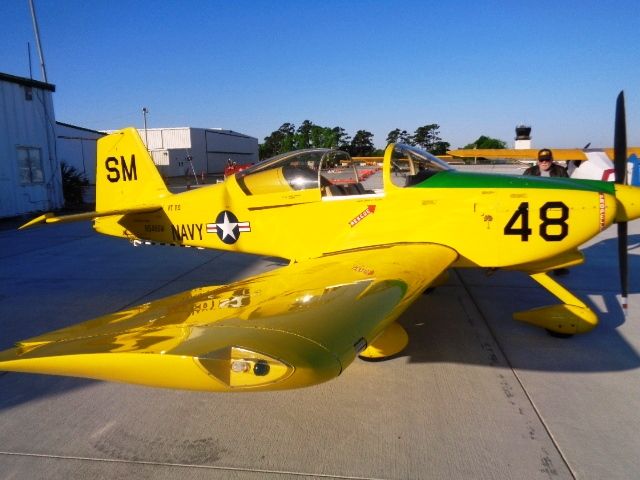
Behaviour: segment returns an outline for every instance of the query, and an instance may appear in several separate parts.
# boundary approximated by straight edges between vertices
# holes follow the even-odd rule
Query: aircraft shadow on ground
[[[21,316],[9,315],[0,309],[0,326],[3,330],[0,340],[0,351],[13,347],[18,341],[70,326],[124,308],[203,286],[202,278],[206,277],[214,284],[230,283],[250,276],[253,267],[260,262],[259,270],[276,268],[287,263],[282,259],[230,253],[221,253],[226,256],[224,273],[220,273],[216,263],[221,252],[213,252],[211,259],[205,259],[204,263],[185,276],[178,275],[177,279],[143,296],[131,296],[120,291],[111,301],[120,302],[120,307],[103,312],[97,312],[95,308],[85,312],[86,317],[71,316],[54,309],[44,316],[41,311],[36,314],[28,309],[20,309]],[[0,411],[34,400],[60,395],[64,393],[96,384],[99,380],[60,376],[6,372],[0,372]],[[55,297],[61,295],[64,288],[55,289],[50,286],[46,293],[37,300],[46,304],[48,295]],[[0,308],[2,301],[11,302],[24,302],[24,298],[18,299],[9,294],[0,292]],[[73,302],[73,296],[79,293],[66,291],[63,301]],[[96,299],[103,298],[96,292],[85,291],[81,294],[87,298],[94,294]],[[45,281],[37,284],[29,283],[28,288],[32,289],[48,285]],[[167,247],[148,247],[157,250]],[[137,248],[133,255],[139,255]],[[144,255],[150,255],[148,250]],[[175,252],[179,255],[185,252]],[[127,258],[122,258],[123,263]]]
[[[67,377],[31,374],[20,374],[9,372],[0,372],[0,383],[2,391],[0,395],[0,411],[14,407],[32,401],[64,394],[71,391],[87,387],[98,382],[94,380],[71,377]]]
[[[530,285],[523,285],[523,274],[518,272],[500,272],[500,286],[493,285],[489,277],[485,285],[478,283],[471,287],[449,285],[436,290],[422,305],[414,305],[400,320],[410,334],[410,345],[400,356],[407,356],[410,362],[448,362],[510,366],[521,369],[556,372],[613,372],[634,369],[640,367],[640,355],[617,330],[628,320],[620,307],[619,296],[620,285],[617,258],[617,238],[600,241],[584,250],[586,264],[573,268],[567,277],[560,277],[559,281],[597,312],[600,322],[592,332],[565,339],[552,337],[542,329],[513,320],[513,312],[559,303],[557,299],[529,279]],[[453,290],[467,287],[480,316],[466,314],[454,319],[446,316],[448,302],[457,297]],[[629,295],[640,293],[640,254],[640,235],[630,235],[629,240]],[[636,319],[640,305],[633,304],[633,297],[629,308]],[[417,318],[412,309],[417,307],[426,313]],[[499,311],[495,306],[503,300],[505,308]],[[440,319],[429,315],[429,311],[439,312]],[[590,297],[600,299],[597,306]]]

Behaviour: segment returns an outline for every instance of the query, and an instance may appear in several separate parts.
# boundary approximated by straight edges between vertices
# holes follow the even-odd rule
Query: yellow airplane
[[[356,357],[381,358],[399,353],[406,345],[409,337],[396,320],[426,288],[436,285],[451,267],[519,270],[527,274],[561,300],[559,304],[513,314],[515,318],[563,336],[586,332],[597,326],[597,315],[584,303],[547,274],[550,270],[583,262],[579,246],[616,222],[620,227],[622,287],[626,296],[626,222],[640,217],[640,189],[623,184],[621,171],[616,182],[495,175],[457,172],[440,159],[413,147],[393,143],[386,148],[382,170],[361,181],[359,168],[345,169],[347,154],[331,150],[303,150],[274,157],[226,178],[224,182],[177,194],[170,194],[135,129],[127,128],[98,141],[96,212],[60,217],[46,213],[25,225],[93,219],[95,231],[141,243],[163,243],[289,258],[288,266],[230,284],[199,288],[18,342],[15,347],[0,353],[0,370],[76,376],[186,389],[235,392],[288,389],[316,384],[338,376]],[[626,157],[623,94],[619,97],[616,134],[617,157]]]

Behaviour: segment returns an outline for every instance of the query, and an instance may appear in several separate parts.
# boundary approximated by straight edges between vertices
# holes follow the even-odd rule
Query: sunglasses
[[[553,160],[547,159],[539,159],[538,162],[550,162]]]

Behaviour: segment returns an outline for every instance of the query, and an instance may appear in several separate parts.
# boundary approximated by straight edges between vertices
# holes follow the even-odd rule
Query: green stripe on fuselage
[[[611,182],[592,180],[575,179],[558,177],[516,176],[512,175],[490,174],[461,172],[452,170],[439,172],[422,182],[407,188],[508,188],[525,189],[529,188],[536,189],[558,189],[592,191],[615,195],[615,184]]]

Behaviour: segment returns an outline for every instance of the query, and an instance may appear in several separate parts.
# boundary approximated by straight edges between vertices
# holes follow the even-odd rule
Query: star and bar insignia
[[[238,241],[241,232],[251,232],[250,222],[239,222],[236,216],[230,211],[225,210],[218,214],[215,223],[210,223],[206,225],[207,233],[216,233],[220,239],[222,241],[227,244],[232,244]]]

